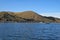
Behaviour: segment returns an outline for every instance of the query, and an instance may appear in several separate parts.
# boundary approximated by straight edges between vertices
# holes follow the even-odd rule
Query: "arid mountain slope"
[[[0,11],[0,22],[45,22],[43,23],[50,22],[55,22],[60,23],[60,19],[58,18],[50,17],[46,17],[38,14],[32,11],[28,11],[20,12],[6,12],[2,11],[1,13]]]
[[[24,20],[23,19],[19,17],[15,16],[13,12],[0,12],[0,22],[16,22]]]
[[[32,11],[24,11],[26,12],[21,12],[15,13],[15,15],[26,19],[33,19],[38,22],[49,22],[47,21],[51,22],[54,22],[54,20],[51,20],[42,16],[43,15],[40,15]]]

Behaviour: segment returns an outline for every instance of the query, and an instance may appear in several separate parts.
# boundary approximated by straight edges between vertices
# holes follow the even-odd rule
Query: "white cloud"
[[[46,16],[50,16],[60,18],[60,13],[43,13],[40,15]]]

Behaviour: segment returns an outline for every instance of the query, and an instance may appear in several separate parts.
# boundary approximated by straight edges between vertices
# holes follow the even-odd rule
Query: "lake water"
[[[60,24],[54,23],[47,24],[43,23],[0,23],[0,40],[60,40]]]

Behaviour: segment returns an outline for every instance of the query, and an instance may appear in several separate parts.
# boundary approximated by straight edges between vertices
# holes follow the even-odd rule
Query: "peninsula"
[[[31,11],[18,12],[9,12],[4,11],[0,12],[0,22],[33,22],[31,23],[35,22],[40,23],[40,22],[47,23],[52,23],[50,22],[55,23],[60,23],[60,18],[51,17],[43,16],[35,12]]]

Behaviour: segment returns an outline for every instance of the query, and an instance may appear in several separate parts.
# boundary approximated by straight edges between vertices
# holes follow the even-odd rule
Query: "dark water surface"
[[[43,23],[0,23],[0,40],[60,40],[60,24],[54,23],[47,24]]]

